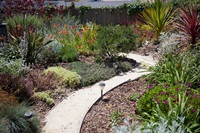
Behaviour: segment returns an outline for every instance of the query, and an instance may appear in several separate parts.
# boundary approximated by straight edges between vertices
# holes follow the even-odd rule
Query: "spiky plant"
[[[156,41],[158,41],[158,37],[159,37],[161,33],[166,27],[170,22],[171,19],[174,13],[175,12],[170,4],[171,3],[163,2],[161,1],[163,0],[155,0],[154,3],[150,3],[150,7],[146,8],[140,15],[141,17],[147,25],[149,25],[154,33],[155,33]]]
[[[191,7],[183,8],[181,8],[180,11],[181,17],[180,15],[179,21],[177,25],[177,28],[183,32],[192,39],[190,41],[191,44],[195,44],[197,42],[197,38],[200,37],[200,19],[197,17],[199,17],[199,13],[197,9],[197,6],[193,5],[189,6]]]

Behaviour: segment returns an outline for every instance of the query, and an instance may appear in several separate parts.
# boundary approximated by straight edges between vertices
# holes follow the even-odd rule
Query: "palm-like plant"
[[[190,37],[191,37],[191,44],[195,44],[198,37],[200,37],[200,23],[199,14],[196,6],[192,5],[192,6],[185,9],[180,9],[180,13],[181,15],[179,21],[178,25],[177,23],[177,28],[183,32]]]
[[[151,27],[154,32],[156,37],[156,41],[158,41],[158,37],[159,37],[161,33],[166,27],[170,22],[171,19],[174,13],[174,11],[171,5],[169,4],[171,3],[163,2],[160,0],[155,0],[154,3],[150,4],[150,7],[144,10],[140,15],[146,24],[147,24]]]

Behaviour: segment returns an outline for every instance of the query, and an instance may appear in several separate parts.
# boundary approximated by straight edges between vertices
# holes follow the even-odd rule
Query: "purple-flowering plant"
[[[199,96],[198,94],[194,94],[194,96],[193,97],[197,99]]]
[[[194,109],[191,110],[192,114],[193,113],[197,111]]]
[[[167,84],[166,83],[165,88],[169,88],[170,86],[171,85]]]
[[[161,91],[160,94],[163,95],[166,93],[163,91]]]
[[[152,89],[154,86],[155,85],[151,84],[147,87],[150,89]]]
[[[187,90],[186,93],[187,96],[190,95],[190,91]]]

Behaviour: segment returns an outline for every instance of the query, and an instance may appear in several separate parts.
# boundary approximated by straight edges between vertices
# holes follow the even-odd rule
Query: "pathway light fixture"
[[[103,95],[103,89],[104,89],[106,84],[104,83],[99,83],[99,87],[101,91],[101,99]]]

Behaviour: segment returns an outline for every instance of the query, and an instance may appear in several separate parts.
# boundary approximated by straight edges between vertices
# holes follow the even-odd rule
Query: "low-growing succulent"
[[[54,98],[51,98],[49,93],[47,92],[35,92],[33,97],[37,99],[41,100],[48,104],[49,106],[53,106],[55,103],[56,102],[52,99]]]
[[[70,71],[62,67],[58,66],[54,67],[50,67],[44,71],[46,73],[51,72],[55,74],[55,76],[56,76],[61,79],[62,83],[66,85],[67,86],[69,86],[73,89],[80,84],[81,76],[79,75],[75,72]]]

